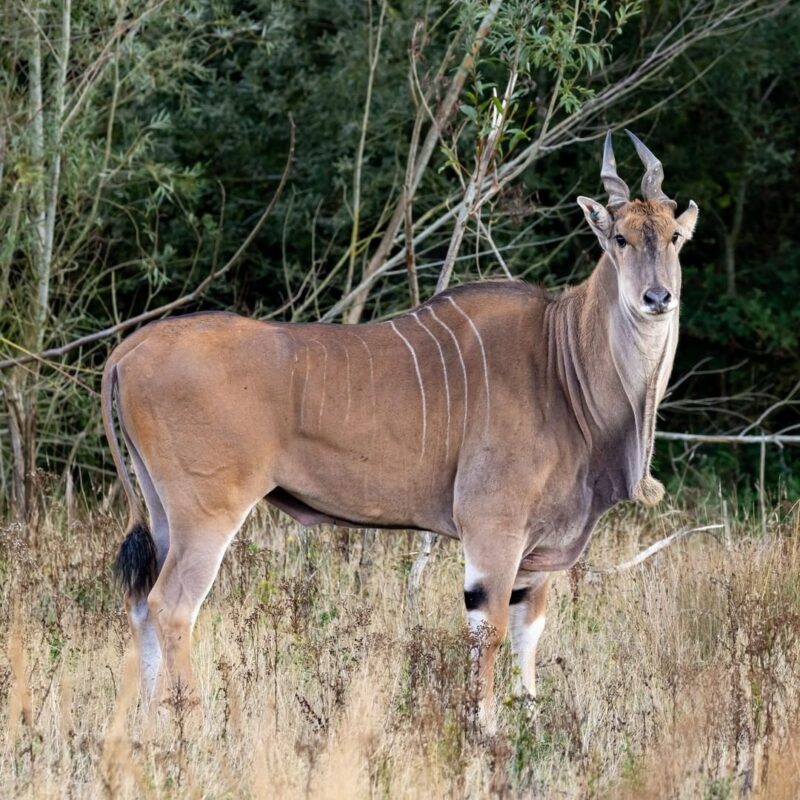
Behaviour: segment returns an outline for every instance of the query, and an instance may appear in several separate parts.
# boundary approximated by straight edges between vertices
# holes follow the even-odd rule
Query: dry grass
[[[9,525],[0,534],[0,584],[3,645],[0,657],[0,793],[16,797],[424,797],[732,797],[795,798],[800,792],[800,715],[800,540],[797,509],[773,514],[768,542],[748,537],[756,525],[734,524],[729,548],[710,536],[681,542],[638,570],[597,581],[581,571],[559,576],[551,590],[548,623],[539,651],[539,699],[536,703],[505,702],[497,734],[486,738],[474,724],[475,693],[466,659],[460,551],[456,542],[440,542],[426,578],[419,617],[409,621],[404,610],[405,581],[416,540],[404,534],[383,533],[363,552],[361,532],[303,531],[260,508],[232,547],[197,624],[194,653],[203,699],[198,711],[175,696],[148,720],[137,709],[135,665],[125,655],[130,636],[108,568],[122,535],[116,523],[100,516],[66,526],[54,512],[35,536]],[[704,510],[643,513],[629,507],[604,519],[589,556],[594,563],[616,562],[670,529],[717,520]],[[503,652],[498,689],[510,685],[509,653]]]

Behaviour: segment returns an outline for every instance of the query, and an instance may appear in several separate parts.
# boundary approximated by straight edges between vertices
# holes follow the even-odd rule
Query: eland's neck
[[[601,469],[615,476],[613,493],[627,498],[635,496],[637,484],[649,476],[657,407],[666,389],[677,343],[678,321],[677,310],[662,319],[646,320],[625,306],[619,287],[616,269],[608,256],[604,255],[589,278],[558,302],[560,363],[559,374],[582,434],[590,450],[590,457]]]

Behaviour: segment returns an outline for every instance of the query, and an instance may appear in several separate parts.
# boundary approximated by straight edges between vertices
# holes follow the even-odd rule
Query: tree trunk
[[[25,319],[21,321],[21,343],[25,350],[36,353],[43,351],[50,322],[50,293],[53,275],[55,233],[61,169],[61,128],[65,105],[66,84],[70,51],[71,19],[71,0],[62,0],[58,50],[52,56],[56,68],[48,72],[54,76],[48,83],[48,101],[46,105],[42,51],[44,4],[36,4],[30,11],[28,81],[28,101],[30,120],[28,147],[31,161],[37,170],[29,188],[27,219],[19,220],[19,211],[26,204],[17,199],[12,211],[13,234],[28,229],[23,244],[29,249],[32,278],[31,302]],[[33,522],[35,509],[34,471],[36,462],[37,407],[40,389],[40,364],[37,360],[29,367],[15,370],[4,380],[4,393],[7,408],[12,465],[11,506],[16,519]],[[5,296],[14,244],[0,258],[0,296]]]

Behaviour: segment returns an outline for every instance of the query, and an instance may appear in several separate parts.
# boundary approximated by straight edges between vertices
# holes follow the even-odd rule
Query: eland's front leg
[[[526,692],[532,696],[536,697],[535,666],[536,648],[544,628],[545,622],[546,599],[550,581],[550,573],[533,573],[519,572],[510,599],[510,620],[511,638],[516,673],[514,692],[516,696],[523,696]]]
[[[494,670],[497,651],[508,630],[510,601],[519,563],[522,546],[511,539],[498,540],[492,537],[483,537],[477,541],[466,538],[464,542],[465,568],[464,597],[470,631],[474,634],[473,656],[475,667],[480,684],[480,702],[479,713],[482,724],[490,728],[494,726]]]

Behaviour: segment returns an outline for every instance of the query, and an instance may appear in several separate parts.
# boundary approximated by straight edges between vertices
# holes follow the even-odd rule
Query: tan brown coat
[[[534,691],[533,654],[542,627],[547,574],[575,564],[601,514],[620,500],[657,501],[662,489],[649,475],[656,409],[665,390],[677,344],[680,273],[677,252],[694,228],[696,206],[677,219],[667,198],[602,205],[578,198],[606,253],[586,282],[555,297],[519,281],[488,282],[455,288],[392,320],[355,326],[264,323],[225,313],[189,315],[152,324],[132,335],[108,358],[102,390],[105,426],[131,505],[130,531],[120,555],[130,619],[142,658],[145,692],[153,694],[162,654],[172,680],[191,682],[189,632],[227,546],[254,504],[264,497],[305,524],[331,522],[343,525],[430,530],[462,540],[466,560],[465,599],[472,627],[487,623],[492,631],[480,665],[490,709],[494,653],[510,622],[524,688]],[[114,395],[121,429],[149,512],[149,527],[127,477],[111,419]]]

